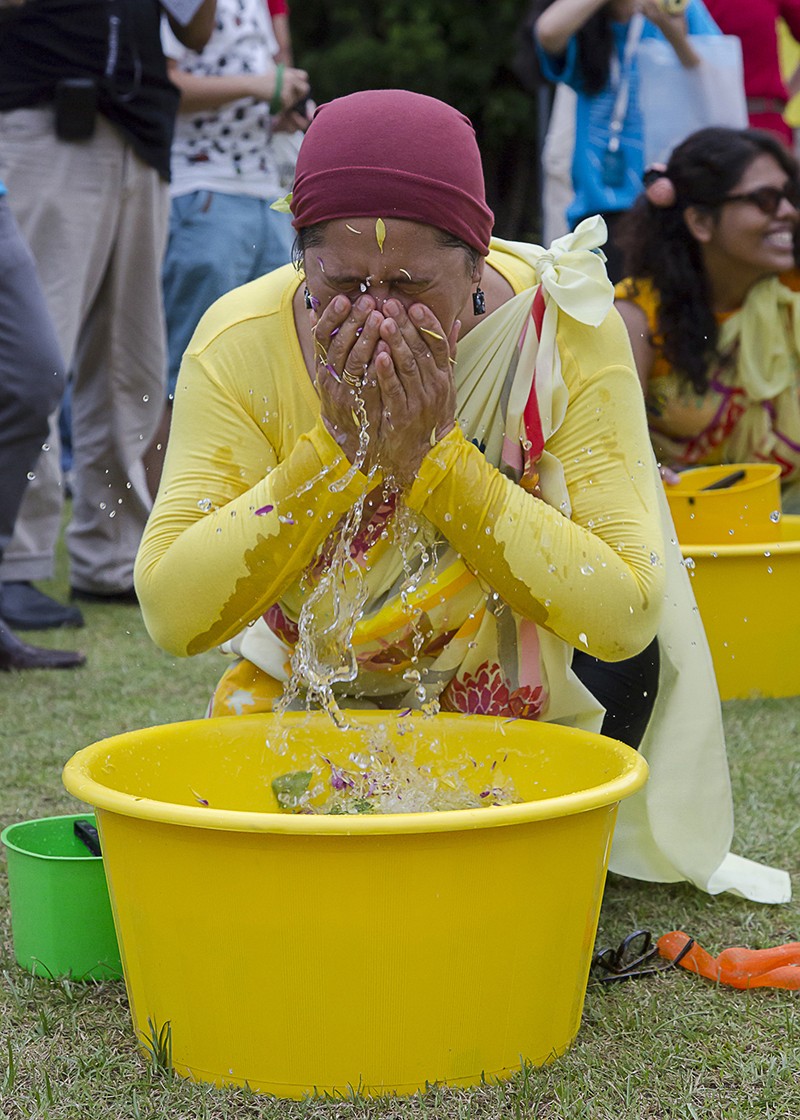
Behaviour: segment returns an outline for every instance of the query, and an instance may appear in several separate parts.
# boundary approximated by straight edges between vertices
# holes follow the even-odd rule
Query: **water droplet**
[[[695,566],[695,562],[692,557],[688,557],[683,561],[685,568],[690,570],[694,569],[696,565]]]
[[[650,557],[650,562],[652,566],[657,566],[660,562],[659,556],[655,552],[651,552]]]
[[[148,403],[150,398],[148,394],[144,394],[142,397],[143,402]]]
[[[445,512],[443,520],[444,519],[445,522],[449,522],[452,520],[452,516],[449,512]]]
[[[580,642],[588,648],[588,641],[587,637],[585,633],[581,632],[578,636]]]
[[[781,518],[781,512],[778,510],[773,510],[770,514],[770,521],[774,523],[778,523]]]
[[[105,502],[101,502],[99,505],[100,510],[104,510],[107,508]]]
[[[585,575],[590,575],[595,573],[593,567],[587,564],[588,565],[582,565],[580,569],[581,573]]]
[[[551,563],[552,564],[548,565],[548,569],[547,569],[550,574],[554,574],[557,570],[557,569],[555,565]]]
[[[50,446],[47,442],[42,445],[42,451],[47,452],[50,450]]]
[[[765,550],[764,554],[765,558],[767,558],[771,557],[771,551],[769,550]]]
[[[114,518],[117,511],[113,510],[109,512],[109,518]]]
[[[213,501],[209,498],[203,498],[197,501],[197,508],[204,512],[210,512],[213,508]]]
[[[773,573],[773,569],[772,566],[768,566],[767,571],[768,574],[772,574]]]
[[[34,472],[30,471],[28,472],[27,473],[27,477],[28,481],[32,481],[34,480],[36,476]]]

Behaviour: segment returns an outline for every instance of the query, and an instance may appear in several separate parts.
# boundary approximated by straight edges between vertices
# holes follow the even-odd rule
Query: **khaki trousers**
[[[74,473],[72,518],[66,533],[72,586],[106,594],[130,588],[135,556],[150,506],[142,458],[157,428],[163,408],[166,373],[166,350],[160,277],[168,220],[168,190],[155,171],[134,153],[118,131],[101,115],[93,137],[83,142],[63,142],[55,136],[51,106],[14,110],[0,114],[0,177],[8,188],[9,204],[33,252],[64,359],[73,376],[72,427]],[[54,414],[47,446],[36,467],[0,570],[0,580],[34,580],[51,577],[63,503],[57,418]]]

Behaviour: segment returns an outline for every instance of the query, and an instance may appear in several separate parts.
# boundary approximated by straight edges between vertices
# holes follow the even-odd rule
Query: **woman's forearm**
[[[180,113],[195,113],[220,109],[230,103],[247,98],[254,98],[268,103],[275,90],[275,71],[265,74],[202,75],[185,72],[175,64],[169,64],[169,78],[181,93]]]
[[[658,623],[663,591],[662,535],[656,511],[655,474],[640,402],[631,412],[611,405],[622,382],[627,397],[642,396],[630,369],[608,370],[586,394],[578,421],[565,420],[558,457],[564,465],[573,512],[571,519],[504,476],[456,429],[429,454],[407,501],[437,526],[470,566],[514,611],[544,627],[571,644],[605,660],[619,660],[640,651],[652,639]]]
[[[242,409],[234,394],[224,391],[211,377],[198,377],[191,385],[174,416],[163,480],[137,556],[135,581],[145,623],[156,644],[180,657],[205,651],[234,636],[272,605],[310,564],[340,518],[366,490],[367,479],[357,471],[346,485],[332,489],[330,484],[342,481],[351,467],[320,422],[298,440],[281,463],[264,433]],[[193,373],[194,358],[184,358],[184,372]]]
[[[534,34],[543,50],[554,55],[562,55],[570,39],[584,26],[588,19],[603,7],[606,0],[556,0],[551,6],[539,16],[534,27]]]

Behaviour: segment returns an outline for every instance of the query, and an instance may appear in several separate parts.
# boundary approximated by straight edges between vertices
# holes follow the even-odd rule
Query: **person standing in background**
[[[8,205],[5,188],[0,181],[0,376],[0,553],[0,561],[13,533],[15,521],[32,471],[47,437],[50,414],[57,408],[64,386],[63,363],[38,279],[32,254],[22,237]],[[35,647],[19,640],[0,617],[0,670],[74,668],[86,662],[82,653]]]
[[[66,366],[74,371],[72,410],[74,459],[72,516],[67,532],[72,599],[104,603],[135,603],[132,576],[134,558],[150,506],[142,458],[158,422],[164,383],[165,343],[159,276],[166,232],[170,146],[178,95],[168,78],[160,40],[161,11],[176,9],[170,20],[179,38],[199,50],[211,34],[216,0],[119,0],[103,5],[94,0],[38,0],[3,6],[0,40],[0,174],[8,186],[11,209],[34,256]],[[52,416],[47,450],[39,458],[0,571],[4,589],[0,615],[9,626],[35,628],[75,625],[75,609],[62,606],[33,584],[52,575],[63,502],[57,415]]]
[[[800,0],[706,0],[709,11],[723,33],[736,36],[741,39],[745,88],[750,126],[776,133],[790,149],[793,145],[793,131],[784,118],[784,113],[788,100],[800,87],[800,68],[785,82],[781,73],[777,21],[782,18],[795,40],[800,39]]]
[[[643,121],[638,99],[637,47],[642,38],[659,37],[668,41],[685,68],[698,66],[700,58],[692,48],[689,35],[699,33],[713,34],[719,31],[700,0],[690,0],[684,13],[669,14],[657,0],[553,0],[536,21],[534,32],[539,48],[543,75],[549,80],[568,84],[577,91],[576,128],[572,173],[575,195],[567,210],[567,222],[573,230],[586,216],[601,213],[610,231],[605,249],[611,280],[621,280],[623,271],[622,257],[614,242],[614,226],[641,192],[644,169]]]
[[[182,95],[171,156],[172,177],[169,234],[163,269],[163,287],[168,343],[168,401],[156,440],[147,457],[148,481],[152,494],[156,491],[169,427],[170,407],[182,358],[202,314],[223,294],[290,261],[294,235],[289,215],[270,208],[284,194],[271,144],[272,117],[287,113],[310,92],[307,72],[274,62],[279,50],[265,0],[218,0],[214,31],[202,54],[182,46],[166,24],[162,24],[162,44],[168,60],[168,74]]]

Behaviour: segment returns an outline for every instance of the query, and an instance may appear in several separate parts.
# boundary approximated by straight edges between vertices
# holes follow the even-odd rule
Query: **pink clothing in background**
[[[780,70],[776,22],[782,17],[795,39],[800,40],[800,0],[705,0],[706,6],[723,33],[738,36],[742,44],[746,97],[747,95],[750,126],[766,129],[779,135],[788,145],[792,146],[792,131],[777,107],[759,105],[759,100],[776,101],[785,106],[788,96]]]
[[[268,0],[268,6],[271,17],[272,16],[288,14],[288,6],[285,0]]]

